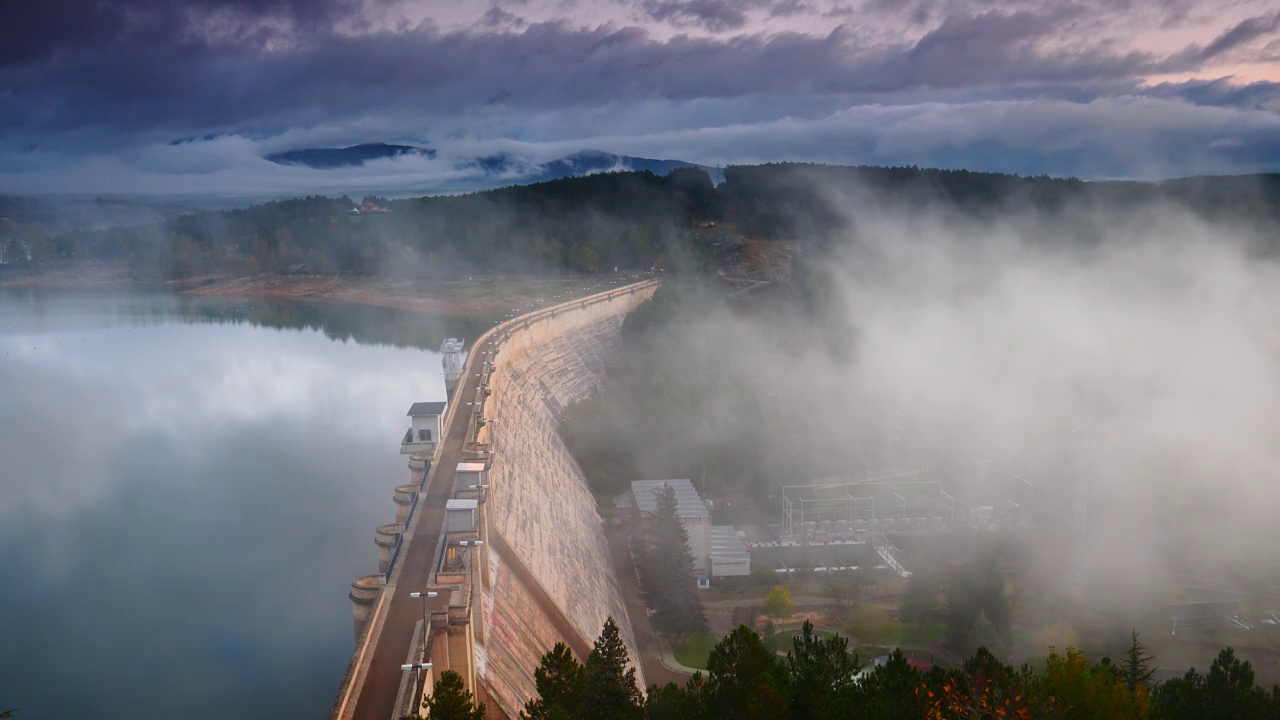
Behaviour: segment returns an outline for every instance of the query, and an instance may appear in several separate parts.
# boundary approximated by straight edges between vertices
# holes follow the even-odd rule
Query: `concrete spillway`
[[[612,300],[574,307],[510,331],[495,358],[486,416],[499,419],[489,438],[494,453],[489,470],[491,531],[505,544],[587,644],[596,638],[607,616],[615,618],[634,661],[638,656],[596,504],[584,477],[558,434],[559,415],[565,406],[589,396],[603,383],[606,363],[619,349],[621,320],[657,288],[652,286],[634,293],[618,292]],[[477,655],[479,673],[491,698],[512,718],[535,691],[532,672],[542,654],[561,638],[548,614],[540,611],[529,590],[493,544],[489,550],[490,589],[483,598],[485,637]]]

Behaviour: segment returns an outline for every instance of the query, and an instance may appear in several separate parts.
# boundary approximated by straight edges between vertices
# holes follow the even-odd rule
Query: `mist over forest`
[[[600,174],[459,196],[402,199],[313,197],[129,223],[43,232],[38,207],[10,201],[1,280],[61,267],[117,266],[136,279],[194,287],[226,277],[331,275],[399,279],[420,287],[472,275],[660,276],[664,287],[623,322],[621,348],[596,396],[565,409],[559,429],[607,516],[634,479],[689,478],[713,504],[713,522],[759,528],[768,541],[779,541],[784,485],[841,484],[917,473],[941,484],[962,515],[958,528],[936,538],[898,537],[922,609],[902,623],[948,627],[944,647],[960,656],[999,644],[1003,659],[1046,650],[1036,644],[1053,628],[1091,657],[1119,655],[1136,629],[1149,641],[1169,637],[1170,606],[1197,601],[1235,601],[1257,644],[1237,652],[1258,665],[1263,680],[1279,679],[1280,631],[1267,623],[1277,600],[1280,484],[1280,333],[1272,319],[1280,301],[1280,175],[1194,178],[1157,183],[1101,182],[920,169],[782,164],[727,168],[719,186],[702,170]],[[1204,665],[1230,638],[1209,630],[1190,651],[1154,641],[1171,666]],[[997,534],[963,518],[980,507],[1012,513]],[[997,605],[961,601],[966,582],[999,586]],[[807,578],[815,563],[803,556],[784,576]],[[776,583],[775,568],[760,566],[751,582]]]
[[[71,259],[123,265],[135,273],[161,279],[268,272],[325,273],[436,278],[459,274],[648,271],[659,258],[698,259],[716,253],[715,239],[734,236],[795,241],[810,250],[841,239],[856,216],[849,202],[833,202],[832,191],[856,187],[859,201],[875,207],[895,207],[908,214],[923,208],[944,207],[975,219],[1034,210],[1051,225],[1070,215],[1082,243],[1101,239],[1077,210],[1088,205],[1121,213],[1165,204],[1182,207],[1199,217],[1268,225],[1280,219],[1280,175],[1187,178],[1160,183],[1100,182],[915,168],[848,167],[783,163],[726,168],[719,186],[702,169],[682,168],[660,177],[649,172],[604,173],[462,195],[398,199],[312,196],[220,211],[185,212],[181,205],[148,205],[101,201],[75,204],[70,212],[42,200],[0,197],[0,244],[6,272],[21,271],[27,264]],[[709,222],[729,223],[729,232],[694,234],[690,229]]]

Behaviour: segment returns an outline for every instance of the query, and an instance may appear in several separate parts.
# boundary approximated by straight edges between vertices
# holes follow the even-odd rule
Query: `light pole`
[[[436,597],[437,593],[433,591],[425,592],[411,592],[409,597],[420,599],[422,604],[423,628],[422,644],[424,656],[427,648],[427,637],[429,622],[426,609],[427,599]],[[406,669],[410,666],[405,666],[401,669]],[[426,665],[430,666],[430,662]]]
[[[433,668],[433,664],[429,661],[424,663],[418,663],[402,664],[401,667],[402,671],[417,670],[417,678],[415,681],[415,688],[422,684],[422,671]],[[414,701],[415,706],[418,701],[416,698]],[[415,711],[419,708],[415,707]]]

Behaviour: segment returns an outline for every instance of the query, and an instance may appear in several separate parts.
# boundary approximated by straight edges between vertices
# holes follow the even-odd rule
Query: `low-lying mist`
[[[625,368],[668,368],[657,388],[681,397],[666,406],[690,417],[612,419],[631,436],[637,474],[644,477],[694,476],[713,466],[710,493],[731,496],[754,482],[757,496],[776,523],[781,485],[858,480],[925,468],[966,508],[1014,498],[1021,504],[1027,530],[1018,536],[1027,565],[1052,586],[1085,579],[1097,599],[1122,603],[1166,600],[1169,579],[1196,576],[1207,595],[1239,588],[1227,580],[1263,573],[1260,562],[1280,546],[1275,515],[1280,489],[1280,335],[1273,310],[1280,306],[1280,265],[1263,251],[1268,236],[1253,225],[1212,222],[1170,203],[1122,208],[1080,204],[1049,212],[1013,209],[978,216],[940,205],[907,210],[872,201],[858,188],[828,189],[829,204],[846,220],[843,229],[823,239],[799,237],[803,257],[791,279],[803,300],[753,303],[751,310],[684,288],[679,318],[641,345],[658,355],[625,357]]]

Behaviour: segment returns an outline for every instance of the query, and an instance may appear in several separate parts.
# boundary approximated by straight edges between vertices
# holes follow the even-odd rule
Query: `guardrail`
[[[472,348],[482,347],[497,333],[507,333],[500,340],[506,340],[513,329],[527,327],[531,323],[547,318],[574,307],[584,308],[591,304],[610,301],[621,294],[629,294],[662,284],[660,278],[651,278],[640,282],[615,287],[534,311],[499,323],[476,339]],[[350,690],[362,666],[364,650],[377,630],[374,620],[387,598],[385,592],[380,595],[373,614],[358,638],[335,704],[330,713],[331,720],[342,720],[351,701]],[[397,561],[418,506],[427,487],[434,460],[429,459],[419,482],[419,491],[412,505],[402,533],[395,547],[385,578],[389,585],[397,565]],[[464,450],[474,445],[477,431],[476,413],[484,408],[479,402],[472,404],[467,437],[464,441]],[[437,447],[442,448],[459,406],[456,397],[449,404],[443,423],[445,435],[440,438]],[[445,552],[445,535],[442,531],[433,552],[436,562],[432,565],[438,568]],[[488,376],[492,370],[488,358],[484,358],[482,381],[477,387],[477,400],[481,399],[482,388],[488,384]],[[463,372],[472,372],[471,362],[473,358],[469,356]]]
[[[425,462],[423,471],[417,487],[418,491],[414,495],[404,525],[404,532],[398,535],[385,575],[384,580],[389,583],[404,542],[404,536],[409,532],[417,509],[422,500],[422,496],[425,491],[427,479],[432,468],[433,460],[429,457]]]
[[[560,303],[503,321],[480,336],[472,347],[481,347],[496,334],[505,333],[498,341],[502,342],[509,338],[512,330],[527,328],[530,324],[544,319],[556,317],[559,313],[576,308],[580,309],[599,302],[607,302],[621,294],[633,294],[640,290],[658,286],[662,281],[658,278],[652,278],[640,282],[624,285]],[[473,400],[467,438],[464,442],[464,450],[475,453],[476,438],[479,428],[476,414],[483,409],[483,388],[487,386],[492,368],[487,357],[484,361],[481,381],[477,387],[477,394]]]

